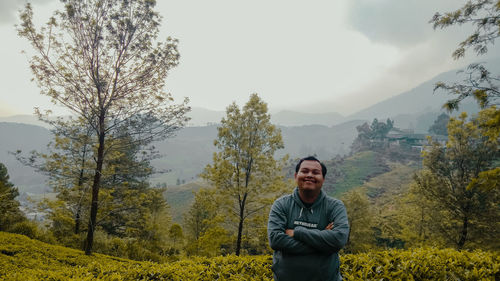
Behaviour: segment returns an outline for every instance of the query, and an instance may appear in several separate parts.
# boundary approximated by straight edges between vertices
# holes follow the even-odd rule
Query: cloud
[[[28,2],[34,4],[45,4],[51,2],[55,0],[34,0],[30,1],[22,0],[4,0],[0,1],[0,25],[7,24],[11,24],[16,22],[17,16],[18,11]]]
[[[436,12],[446,12],[455,10],[464,4],[464,0],[441,0],[437,1],[433,0],[352,0],[349,1],[347,21],[351,27],[365,35],[372,41],[378,43],[384,43],[397,46],[401,48],[407,48],[420,43],[433,36],[434,32],[432,26],[428,22]]]

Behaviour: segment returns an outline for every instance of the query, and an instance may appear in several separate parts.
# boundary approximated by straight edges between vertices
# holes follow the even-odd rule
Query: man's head
[[[315,161],[319,163],[321,167],[321,170],[323,178],[325,178],[327,171],[327,169],[325,165],[319,161],[316,157],[312,156],[310,156],[300,159],[295,168],[295,171],[297,174],[303,161]]]
[[[300,160],[296,167],[296,171],[294,177],[300,192],[306,194],[315,196],[319,193],[321,189],[325,178],[326,172],[326,166],[314,157],[310,156]]]

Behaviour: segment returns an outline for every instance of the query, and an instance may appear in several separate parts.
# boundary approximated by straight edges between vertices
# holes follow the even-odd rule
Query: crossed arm
[[[292,229],[286,229],[285,232],[288,236],[293,237],[294,237],[294,230]],[[325,228],[325,230],[329,230],[333,229],[333,222],[330,222]]]
[[[337,252],[346,244],[349,230],[345,208],[342,203],[335,207],[332,213],[331,222],[324,230],[316,229],[310,229],[302,226],[298,226],[293,229],[286,229],[286,215],[285,208],[278,202],[274,203],[270,213],[268,227],[268,234],[271,248],[285,253],[298,254],[323,253],[332,253]]]

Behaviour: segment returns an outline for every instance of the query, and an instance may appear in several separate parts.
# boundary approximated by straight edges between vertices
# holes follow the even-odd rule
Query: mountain
[[[333,112],[329,113],[305,113],[287,110],[283,110],[271,115],[271,122],[278,125],[285,126],[294,126],[315,125],[319,125],[330,126],[341,123],[345,118],[338,113]]]
[[[217,151],[213,143],[217,136],[217,125],[195,127],[186,127],[178,131],[174,137],[155,143],[155,147],[163,158],[155,159],[151,164],[162,173],[155,174],[151,180],[153,184],[164,183],[170,186],[195,180],[207,164],[211,163],[213,153]],[[334,126],[312,125],[296,126],[292,127],[280,126],[285,147],[277,152],[277,157],[281,157],[287,154],[293,158],[316,154],[322,159],[329,159],[338,154],[344,155],[350,151],[350,145],[356,136],[356,126],[362,124],[363,120],[354,120]],[[50,130],[39,126],[16,123],[0,122],[0,129],[2,133],[0,140],[0,161],[6,165],[11,176],[11,181],[19,187],[21,192],[33,192],[40,193],[49,191],[45,188],[45,177],[35,173],[31,168],[24,166],[17,161],[14,156],[8,153],[21,150],[26,154],[33,150],[44,151],[51,140]]]
[[[34,125],[42,127],[49,128],[48,124],[39,120],[37,116],[33,115],[11,115],[13,116],[1,117],[0,118],[0,122],[16,123],[20,123],[25,124]]]
[[[196,127],[201,126],[209,126],[211,125],[220,123],[221,119],[225,116],[225,111],[219,111],[211,110],[199,107],[192,107],[190,112],[186,115],[192,119],[188,122],[188,126],[192,126]]]
[[[357,134],[356,127],[364,122],[371,122],[375,117],[384,122],[386,118],[394,119],[396,128],[411,129],[418,133],[425,133],[442,111],[441,106],[450,96],[443,93],[433,94],[434,84],[439,81],[450,83],[464,79],[464,73],[457,76],[457,71],[448,71],[406,92],[383,101],[346,117],[336,113],[328,113],[318,114],[289,111],[276,112],[271,115],[272,121],[281,128],[285,149],[277,152],[278,158],[288,153],[291,158],[315,154],[326,161],[338,154],[343,155],[349,152],[351,143]],[[157,150],[165,157],[156,160],[152,163],[161,173],[155,175],[152,179],[153,184],[166,183],[170,186],[194,180],[207,164],[212,161],[212,156],[216,149],[213,144],[217,134],[217,125],[225,114],[223,111],[215,111],[194,107],[189,114],[191,118],[190,125],[177,132],[177,135],[164,141],[156,143]],[[2,134],[0,138],[0,161],[7,165],[12,181],[23,190],[31,188],[43,190],[44,177],[32,176],[33,172],[19,164],[7,151],[15,151],[21,149],[26,152],[43,149],[51,139],[49,131],[39,126],[30,126],[25,124],[5,123],[5,121],[41,124],[34,116],[15,116],[0,118]],[[500,72],[500,60],[487,61],[487,66],[495,73]],[[463,108],[471,113],[477,111],[477,105],[472,101],[463,103]]]
[[[409,128],[421,133],[425,133],[438,115],[446,111],[442,109],[443,104],[454,96],[442,91],[434,92],[434,88],[437,82],[444,82],[448,84],[461,83],[468,78],[468,74],[458,69],[442,73],[410,90],[382,101],[376,104],[345,117],[346,120],[372,120],[376,118],[383,120],[390,118],[395,121],[395,126],[401,128]],[[460,111],[466,111],[473,114],[478,112],[479,109],[475,101],[470,98],[463,101],[460,105]],[[485,66],[493,73],[500,73],[500,59],[485,61]]]
[[[345,118],[338,113],[333,112],[327,113],[307,113],[287,110],[283,110],[271,114],[271,123],[282,126],[293,126],[316,125],[330,126],[341,123]],[[192,107],[190,112],[187,115],[192,119],[188,122],[188,126],[195,127],[204,126],[208,126],[220,123],[221,119],[225,116],[225,111],[216,111],[198,107]]]
[[[47,177],[37,173],[32,168],[22,165],[10,152],[15,152],[20,149],[26,154],[34,150],[43,152],[46,148],[46,145],[51,141],[52,137],[50,131],[45,128],[39,126],[17,123],[0,122],[0,162],[7,167],[11,182],[15,184],[19,189],[20,193],[26,192],[39,193],[48,192],[45,183]]]
[[[176,136],[156,144],[156,147],[165,157],[156,160],[152,163],[158,170],[165,170],[169,172],[155,175],[152,179],[153,183],[166,183],[170,185],[178,183],[189,182],[195,179],[199,173],[201,173],[206,165],[211,163],[213,153],[217,151],[213,143],[217,136],[217,126],[212,125],[201,127],[187,127],[180,130]],[[293,158],[316,154],[322,159],[329,159],[338,154],[342,155],[350,152],[351,143],[357,135],[356,127],[364,122],[363,120],[353,120],[330,127],[322,125],[309,125],[289,127],[283,126],[278,126],[281,131],[285,148],[276,152],[276,156],[281,157],[287,154]]]

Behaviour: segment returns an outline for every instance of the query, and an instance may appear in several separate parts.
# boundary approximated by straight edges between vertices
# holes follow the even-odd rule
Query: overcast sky
[[[257,0],[250,1],[229,0],[158,0],[157,9],[163,17],[161,32],[163,38],[170,36],[179,39],[180,65],[172,70],[167,80],[168,89],[179,102],[185,96],[190,97],[190,105],[215,110],[224,110],[233,100],[242,106],[255,91],[268,103],[272,111],[287,109],[305,112],[337,112],[346,115],[410,89],[442,72],[457,68],[477,59],[471,52],[465,59],[454,61],[450,55],[470,29],[462,27],[434,31],[428,21],[436,11],[446,12],[461,7],[466,0]],[[0,46],[0,116],[19,114],[32,114],[36,106],[44,109],[53,108],[48,98],[39,94],[28,66],[28,56],[20,50],[31,50],[26,41],[17,36],[14,26],[18,22],[17,12],[27,0],[1,0],[0,5],[0,37],[3,42]],[[35,18],[44,23],[55,9],[61,7],[58,0],[33,0]],[[499,46],[490,49],[488,57],[499,57]],[[64,112],[55,108],[55,114]]]

